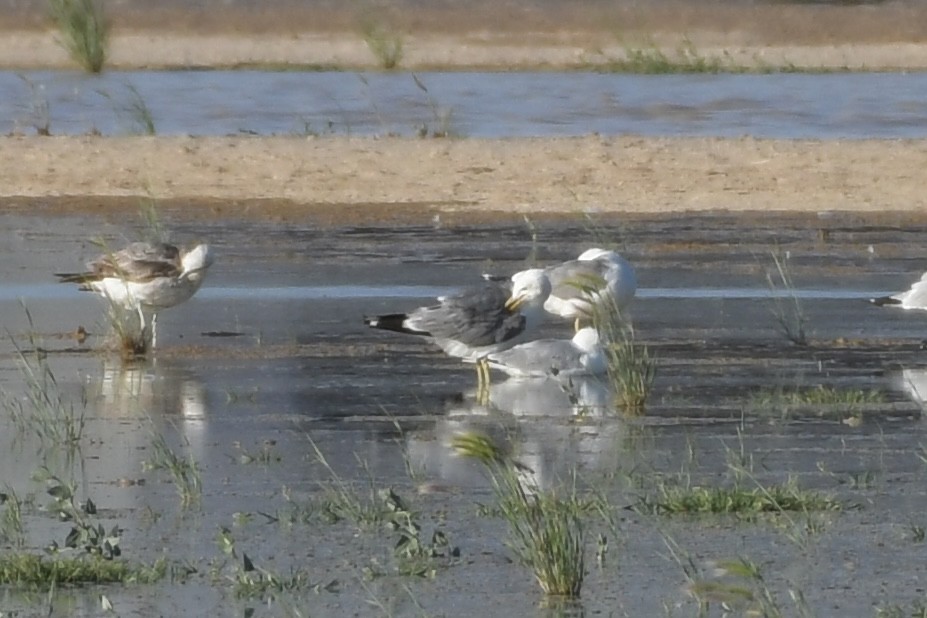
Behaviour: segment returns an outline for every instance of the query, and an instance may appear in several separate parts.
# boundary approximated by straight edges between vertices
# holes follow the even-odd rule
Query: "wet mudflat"
[[[92,521],[121,528],[122,559],[144,563],[166,558],[172,574],[159,582],[44,591],[5,588],[0,611],[14,615],[99,615],[102,593],[120,615],[629,615],[696,615],[690,579],[748,588],[755,599],[730,600],[743,610],[767,589],[785,616],[798,613],[790,592],[803,596],[813,615],[875,615],[876,608],[922,600],[926,439],[918,392],[927,395],[927,353],[921,350],[927,316],[875,308],[861,299],[908,287],[927,266],[920,254],[927,217],[813,215],[660,217],[478,221],[427,219],[427,223],[324,225],[311,217],[287,222],[169,218],[173,241],[210,241],[219,256],[200,294],[159,318],[159,350],[148,360],[127,364],[106,350],[102,300],[53,283],[51,273],[73,269],[100,251],[88,237],[118,245],[142,232],[134,218],[110,214],[45,217],[37,210],[0,217],[0,325],[12,335],[0,342],[0,383],[7,402],[0,414],[0,490],[22,499],[22,534],[0,526],[0,546],[38,551],[53,541],[62,546],[71,524],[57,521],[46,509],[51,500],[33,474],[44,466],[98,506]],[[608,382],[509,381],[495,374],[488,405],[476,403],[474,372],[419,341],[364,329],[363,314],[410,309],[445,291],[470,284],[484,271],[503,273],[566,259],[595,244],[617,245],[638,270],[640,289],[632,313],[637,336],[658,359],[656,381],[643,416],[629,417],[612,408]],[[505,441],[542,489],[565,491],[575,471],[579,493],[594,487],[613,519],[586,512],[586,575],[579,602],[547,608],[532,575],[506,548],[507,523],[491,512],[494,497],[481,467],[452,453],[453,436],[475,430]],[[668,486],[765,488],[790,481],[835,499],[840,509],[746,515],[661,515],[638,507]],[[74,449],[56,443],[40,416],[19,424],[9,407],[29,390],[16,346],[31,360],[33,334],[64,401],[84,418],[83,433]],[[432,557],[419,572],[395,549],[402,532],[333,508],[340,490],[375,506],[391,487],[418,522],[423,545],[440,529],[460,555]],[[780,331],[766,274],[774,269],[773,252],[788,260],[808,342],[797,346]],[[164,461],[164,447],[198,469],[202,494],[188,505]],[[764,585],[714,573],[713,564],[735,557],[758,564]],[[244,555],[267,574],[266,586],[242,585]],[[836,394],[831,400],[793,399],[788,394],[818,390]],[[568,337],[569,326],[549,321],[542,335]],[[67,336],[81,325],[91,334],[83,344]],[[609,540],[603,561],[596,560],[599,533]],[[788,290],[778,290],[783,308],[792,308]]]

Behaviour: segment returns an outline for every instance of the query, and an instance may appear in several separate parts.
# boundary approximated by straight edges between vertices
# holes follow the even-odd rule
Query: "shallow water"
[[[48,71],[40,72],[0,72],[0,130],[29,132],[47,123],[53,134],[80,134],[97,131],[107,135],[144,131],[141,119],[147,111],[159,135],[302,134],[377,135],[446,132],[471,137],[503,137],[637,134],[641,135],[740,136],[779,138],[910,138],[927,136],[927,73],[866,73],[737,75],[674,75],[644,76],[583,73],[423,73],[416,75],[427,91],[420,89],[410,73],[361,74],[344,72],[185,71],[108,72],[100,76]]]
[[[568,258],[594,242],[584,223],[536,222],[538,236],[519,226],[316,228],[230,220],[212,224],[210,238],[219,256],[200,295],[159,317],[159,351],[149,360],[127,365],[105,350],[101,299],[50,283],[52,272],[74,270],[97,249],[79,240],[94,228],[115,245],[140,231],[82,215],[52,219],[19,215],[0,218],[0,326],[28,356],[30,331],[38,334],[63,398],[85,415],[84,437],[70,461],[32,425],[20,430],[5,407],[0,413],[0,484],[36,501],[25,509],[26,547],[35,550],[66,535],[68,528],[40,509],[49,501],[31,475],[43,464],[70,480],[99,506],[103,524],[122,526],[124,558],[149,561],[162,555],[196,569],[182,582],[58,591],[51,615],[97,616],[102,592],[121,615],[230,615],[252,610],[262,615],[387,615],[368,603],[376,600],[396,614],[461,615],[550,615],[528,570],[511,561],[502,520],[477,514],[477,505],[494,501],[480,468],[454,455],[447,444],[459,431],[480,430],[508,443],[541,488],[556,488],[576,469],[582,485],[593,484],[607,495],[619,519],[614,531],[590,516],[586,581],[576,613],[635,616],[695,613],[682,565],[668,556],[668,537],[707,574],[713,560],[743,556],[760,564],[769,587],[789,615],[788,589],[800,589],[817,615],[871,615],[873,605],[912,601],[927,571],[911,529],[925,524],[923,395],[927,392],[927,357],[920,351],[927,315],[875,308],[863,299],[906,286],[920,275],[927,219],[781,217],[758,221],[732,215],[602,220],[596,236],[618,243],[637,269],[642,290],[633,307],[634,327],[659,360],[656,386],[643,417],[626,419],[612,413],[610,389],[600,382],[494,381],[487,406],[474,401],[474,373],[419,341],[364,329],[362,315],[414,307],[440,291],[470,284],[484,271],[502,273]],[[313,453],[313,442],[337,474],[361,493],[391,486],[417,513],[425,537],[440,528],[461,551],[461,559],[429,579],[395,575],[396,531],[359,529],[351,522],[286,524],[278,520],[331,485],[331,475]],[[663,478],[704,485],[730,484],[734,459],[751,472],[747,483],[797,482],[832,494],[848,506],[838,513],[763,517],[756,521],[657,517],[624,510]],[[337,582],[332,591],[307,587],[274,595],[274,602],[235,596],[235,563],[215,542],[223,526],[256,565],[282,575],[305,568],[313,585]],[[790,345],[777,328],[765,273],[775,249],[788,252],[812,345]],[[147,468],[157,435],[198,464],[204,487],[201,507],[183,510],[169,474]],[[847,391],[882,391],[885,400],[853,408],[762,404],[760,394],[821,385]],[[17,355],[7,337],[0,344],[0,389],[17,398],[26,388]],[[45,596],[6,590],[0,593],[0,612],[44,612]],[[595,534],[609,535],[609,556],[602,567],[594,559]],[[188,221],[171,221],[177,242],[200,237]],[[92,334],[83,345],[65,336],[81,325]],[[569,326],[550,322],[542,334],[567,337]]]

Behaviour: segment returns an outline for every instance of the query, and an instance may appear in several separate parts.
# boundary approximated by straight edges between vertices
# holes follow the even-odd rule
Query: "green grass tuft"
[[[97,556],[84,555],[79,557],[45,556],[26,553],[0,553],[0,585],[10,585],[23,586],[32,585],[46,587],[54,583],[61,584],[154,583],[163,578],[167,570],[166,562],[161,558],[150,565],[138,565],[116,560],[107,560]]]
[[[49,0],[49,8],[51,16],[57,27],[60,35],[59,43],[63,46],[73,60],[89,73],[101,73],[106,60],[109,31],[109,23],[104,14],[102,1],[98,0]]]
[[[574,501],[569,497],[563,498],[551,492],[541,492],[533,480],[523,474],[529,470],[509,457],[486,436],[469,433],[454,437],[453,446],[458,453],[480,461],[489,473],[502,517],[509,523],[509,546],[521,562],[531,568],[540,587],[547,595],[575,598],[580,597],[584,576],[584,530]]]
[[[801,489],[793,481],[782,485],[775,485],[746,489],[738,486],[730,487],[682,487],[661,485],[656,496],[642,498],[636,508],[645,512],[664,515],[687,514],[751,514],[789,512],[836,511],[842,508],[841,503],[822,493]]]

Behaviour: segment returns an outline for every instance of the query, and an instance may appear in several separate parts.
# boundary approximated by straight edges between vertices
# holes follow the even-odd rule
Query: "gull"
[[[914,309],[927,310],[927,272],[918,281],[913,284],[909,290],[892,295],[874,298],[869,301],[878,306],[898,306],[904,310]]]
[[[88,272],[55,274],[62,283],[79,283],[81,290],[93,291],[106,298],[113,304],[138,313],[142,334],[146,327],[145,311],[151,313],[151,344],[153,349],[156,344],[156,324],[158,312],[184,302],[193,296],[201,286],[207,270],[213,262],[213,254],[207,244],[200,244],[183,254],[176,246],[165,243],[136,242],[115,253],[104,253],[86,264]]]
[[[596,310],[610,309],[609,302],[619,311],[628,305],[634,297],[636,290],[636,276],[633,267],[623,258],[617,252],[600,248],[591,248],[582,253],[576,260],[571,260],[547,268],[546,272],[551,284],[552,291],[543,308],[550,314],[568,319],[573,319],[575,331],[580,329],[580,320],[592,318]]]
[[[555,376],[559,378],[566,378],[576,376],[591,376],[604,374],[607,370],[606,355],[600,343],[597,330],[592,327],[586,327],[579,330],[571,340],[561,339],[541,339],[520,344],[506,350],[489,354],[486,358],[490,367],[499,369],[511,377],[521,378]]]
[[[365,324],[374,328],[429,337],[449,355],[476,364],[479,389],[483,390],[489,381],[489,371],[485,359],[487,355],[512,347],[522,341],[541,324],[544,312],[543,306],[552,288],[543,269],[530,269],[514,274],[509,284],[489,280],[481,286],[464,290],[455,294],[439,297],[436,305],[421,307],[407,313],[390,314],[364,318]]]

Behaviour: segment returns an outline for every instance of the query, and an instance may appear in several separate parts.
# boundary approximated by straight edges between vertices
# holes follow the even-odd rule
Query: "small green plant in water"
[[[76,409],[73,403],[66,401],[58,389],[56,378],[48,363],[47,354],[34,334],[31,314],[25,309],[30,326],[29,350],[22,349],[14,342],[18,357],[20,370],[26,386],[25,398],[15,397],[4,391],[0,392],[2,405],[20,433],[33,433],[44,449],[64,448],[71,452],[79,448],[85,424],[86,400],[82,399],[80,408]]]
[[[748,409],[757,411],[770,410],[779,412],[783,416],[788,416],[795,408],[825,407],[818,411],[821,416],[832,414],[840,416],[852,416],[860,413],[866,406],[882,404],[888,402],[885,393],[879,390],[841,389],[825,385],[819,385],[811,388],[795,389],[775,388],[758,390],[750,394],[748,401]]]
[[[164,470],[169,473],[177,489],[180,499],[182,508],[188,508],[200,503],[202,492],[202,480],[198,465],[191,453],[189,457],[184,457],[174,452],[167,444],[162,434],[157,434],[152,438],[151,449],[151,457],[145,463],[145,468],[149,470]],[[189,442],[185,445],[189,448]]]
[[[636,415],[642,414],[652,389],[656,374],[656,363],[647,346],[637,341],[632,323],[622,312],[614,300],[609,296],[596,303],[592,318],[606,356],[608,377],[616,392],[616,406],[627,414]],[[577,286],[588,294],[602,285],[602,282],[578,282]]]
[[[375,56],[383,69],[391,70],[397,68],[403,57],[403,39],[401,35],[393,30],[388,24],[371,13],[367,13],[360,21],[360,26],[363,38],[368,47]]]
[[[791,267],[791,256],[789,252],[784,253],[777,249],[771,253],[774,268],[766,270],[766,280],[772,297],[773,305],[771,310],[781,333],[790,341],[797,345],[805,346],[808,342],[806,331],[807,317],[804,312],[802,304],[796,292]]]
[[[524,474],[528,469],[505,454],[502,449],[485,436],[469,433],[455,436],[452,447],[459,453],[475,459],[484,465],[489,474],[502,516],[509,523],[509,546],[521,562],[530,568],[543,591],[548,595],[575,598],[580,596],[584,577],[584,537],[583,526],[572,501],[548,492],[541,492],[534,481]]]
[[[162,558],[149,565],[138,565],[115,560],[105,560],[97,556],[44,556],[26,553],[5,553],[0,556],[0,585],[29,586],[47,587],[56,584],[85,584],[132,583],[147,584],[154,583],[162,579],[167,571],[167,562]]]
[[[96,519],[97,507],[89,497],[83,502],[78,502],[74,485],[67,483],[44,467],[40,467],[33,476],[33,480],[47,485],[47,494],[54,500],[48,507],[48,511],[55,514],[59,520],[71,522],[72,526],[63,543],[65,549],[82,549],[88,554],[111,560],[121,555],[120,541],[122,530],[116,525],[108,533]],[[48,549],[52,552],[57,552],[60,546],[54,540]]]
[[[3,509],[0,519],[0,542],[4,543],[8,543],[16,547],[22,547],[25,542],[25,530],[22,515],[22,508],[23,502],[11,488],[7,488],[6,492],[0,492],[0,505]]]
[[[819,511],[833,511],[842,509],[841,503],[826,495],[800,488],[793,480],[785,484],[758,487],[747,489],[736,485],[732,487],[685,487],[662,484],[658,486],[656,495],[642,498],[635,507],[644,512],[664,515],[685,514],[746,514]]]
[[[49,0],[50,14],[58,30],[60,38],[58,42],[83,69],[91,73],[98,73],[102,71],[106,59],[109,31],[108,21],[104,14],[103,3],[99,0]]]

